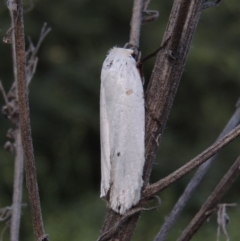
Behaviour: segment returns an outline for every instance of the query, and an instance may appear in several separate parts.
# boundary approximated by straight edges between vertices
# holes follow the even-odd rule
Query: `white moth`
[[[101,155],[101,197],[106,198],[108,202],[109,207],[122,215],[140,200],[141,190],[143,182],[142,177],[145,158],[145,113],[144,98],[142,82],[139,72],[136,65],[136,61],[132,55],[134,50],[121,48],[112,48],[109,52],[103,64],[101,74],[100,109]]]

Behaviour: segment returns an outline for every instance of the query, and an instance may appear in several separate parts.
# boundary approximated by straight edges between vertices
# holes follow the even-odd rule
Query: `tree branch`
[[[168,233],[176,221],[181,212],[186,205],[189,199],[192,195],[195,190],[200,183],[207,172],[212,163],[216,157],[216,155],[215,155],[209,159],[205,163],[201,165],[185,189],[183,193],[173,208],[170,214],[169,214],[160,230],[155,239],[155,241],[164,241]],[[236,110],[221,133],[218,138],[217,141],[219,140],[225,135],[238,125],[240,122],[240,103],[235,104],[237,108]],[[239,103],[240,101],[240,97],[238,101]]]
[[[166,177],[151,185],[146,188],[143,192],[143,198],[149,198],[156,194],[160,191],[164,189],[181,178],[206,161],[220,150],[227,145],[237,137],[240,135],[240,125],[236,127],[230,132],[218,141],[211,146],[196,157],[183,166]]]
[[[181,77],[186,61],[191,42],[197,26],[202,8],[202,0],[190,1],[192,0],[175,0],[170,16],[169,22],[163,38],[163,44],[171,36],[167,47],[159,52],[146,93],[146,136],[145,140],[146,144],[146,161],[144,171],[144,186],[148,185],[150,174],[152,169],[152,165],[155,159],[156,152],[158,148],[172,105]]]
[[[140,32],[141,28],[142,14],[143,4],[143,0],[134,0],[133,10],[132,14],[130,34],[129,45],[134,49],[138,49],[139,47]]]
[[[49,240],[44,230],[41,211],[39,194],[38,191],[37,178],[34,157],[32,141],[31,132],[29,112],[28,93],[27,83],[26,78],[26,67],[24,35],[23,13],[22,2],[21,0],[15,0],[13,4],[16,4],[16,9],[12,9],[13,13],[13,17],[15,26],[14,30],[16,43],[16,51],[17,73],[17,78],[19,109],[20,126],[21,130],[21,135],[24,153],[25,161],[25,165],[26,179],[31,210],[35,239],[38,241],[44,241]]]
[[[220,182],[212,193],[196,215],[186,228],[178,239],[177,241],[189,241],[192,237],[197,231],[208,217],[215,211],[216,206],[219,202],[223,196],[229,189],[240,174],[240,157],[238,157],[238,158],[231,167],[221,180]]]

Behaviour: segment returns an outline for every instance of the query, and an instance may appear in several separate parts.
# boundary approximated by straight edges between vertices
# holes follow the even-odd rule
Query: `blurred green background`
[[[33,42],[37,42],[43,23],[47,22],[52,29],[40,48],[37,71],[30,86],[30,103],[33,140],[45,228],[51,240],[63,241],[68,240],[96,240],[102,225],[107,210],[104,201],[99,199],[100,176],[99,105],[100,73],[102,63],[110,47],[123,46],[129,39],[129,25],[132,9],[132,1],[53,0],[54,1],[34,0],[34,9],[24,16],[26,37],[31,35]],[[237,0],[228,0],[221,3],[218,7],[205,10],[202,14],[193,42],[174,104],[155,163],[151,179],[152,183],[165,176],[198,154],[213,143],[234,111],[236,102],[240,93],[240,6]],[[202,204],[226,171],[239,154],[239,140],[236,140],[221,152],[203,183],[199,187],[171,232],[167,240],[175,240]],[[133,237],[133,241],[153,240],[160,227],[192,175],[192,173],[160,194],[162,205],[158,210],[143,213]],[[153,0],[149,8],[161,11],[158,21],[142,27],[141,44],[142,55],[145,56],[154,51],[160,44],[166,26],[173,1],[159,1]],[[3,149],[7,129],[12,125],[0,114],[0,208],[11,204],[13,177],[13,156]],[[0,42],[0,77],[7,91],[13,79],[12,69],[11,46]],[[205,241],[215,240],[217,231],[216,214],[199,231],[193,240],[202,240],[203,234]],[[20,240],[29,241],[33,239],[29,206],[22,211],[21,235]],[[240,208],[233,208],[228,210],[232,221],[228,227],[231,240],[240,240],[239,228]],[[10,26],[9,13],[3,1],[0,1],[0,34],[1,40]],[[239,202],[239,182],[238,180],[224,198],[224,202]],[[154,60],[153,58],[144,66],[145,78],[149,79]],[[28,203],[25,183],[23,202]],[[29,7],[29,1],[24,1],[25,8]],[[0,223],[0,232],[4,227],[5,223]],[[9,240],[6,232],[3,240]],[[0,97],[0,106],[4,100]]]

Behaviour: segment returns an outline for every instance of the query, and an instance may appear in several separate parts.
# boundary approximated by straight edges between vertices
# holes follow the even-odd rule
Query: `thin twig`
[[[46,26],[48,25],[47,24],[46,21],[43,25],[40,35],[38,42],[35,48],[35,52],[37,53],[43,41],[48,34],[51,30],[51,28]]]
[[[209,0],[207,0],[203,5],[203,9],[211,8],[216,6],[220,4],[222,0],[216,0],[213,2]]]
[[[22,197],[23,179],[24,160],[23,157],[23,150],[22,146],[20,129],[18,127],[15,132],[15,158],[14,177],[14,181],[12,211],[12,215],[10,229],[10,241],[18,241],[19,239],[20,220],[21,218]]]
[[[143,63],[149,59],[150,59],[156,56],[160,50],[164,49],[164,47],[165,49],[171,37],[170,37],[162,44],[164,45],[162,45],[156,50],[152,53],[140,60],[138,64],[143,65]]]
[[[3,241],[3,237],[5,232],[9,226],[9,225],[8,221],[5,225],[5,226],[2,231],[0,237],[0,241]]]
[[[143,0],[143,9],[142,7],[143,11],[147,11],[148,9],[148,5],[149,5],[151,0]]]
[[[99,237],[97,241],[104,241],[109,239],[117,230],[119,226],[123,224],[125,220],[126,220],[130,217],[137,213],[140,213],[142,211],[150,211],[158,208],[161,204],[161,199],[157,196],[154,197],[158,200],[158,205],[153,207],[147,208],[139,207],[137,206],[130,210],[122,216],[118,223],[117,223],[104,233]]]
[[[159,16],[159,12],[155,10],[150,10],[149,11],[148,6],[151,0],[144,0],[143,2],[142,17],[142,22],[143,24],[152,22],[156,20]]]
[[[142,14],[143,4],[143,0],[134,0],[133,10],[132,14],[131,25],[130,23],[131,28],[130,33],[129,45],[133,47],[133,49],[138,49],[139,47],[140,32],[141,28]]]
[[[18,99],[16,88],[14,90],[9,96],[9,102],[14,106],[13,110],[16,110],[14,114],[13,112],[9,119],[11,120],[13,125],[14,125],[15,131],[12,131],[12,135],[14,139],[15,160],[14,161],[14,183],[13,187],[12,208],[12,214],[10,222],[10,241],[18,241],[19,239],[20,222],[21,218],[22,199],[23,177],[24,163],[23,152],[20,129],[19,128],[19,119],[18,110],[18,103],[17,99]],[[12,32],[11,40],[12,44],[12,48],[13,68],[14,77],[13,86],[17,83],[17,73],[16,58],[15,45],[16,45],[14,32]],[[9,9],[11,20],[13,30],[14,28],[14,24],[13,11],[10,7]],[[8,108],[10,109],[10,104],[7,104]],[[8,112],[11,113],[11,111]]]
[[[220,150],[227,145],[237,137],[240,135],[240,125],[236,127],[230,132],[218,141],[204,151],[196,157],[194,158],[186,164],[172,173],[166,177],[153,184],[148,186],[143,192],[143,198],[148,198],[156,194],[160,191],[164,189],[181,178],[206,161]]]
[[[8,207],[1,208],[0,211],[0,222],[5,221],[11,218],[12,211],[12,207],[6,206]]]
[[[37,54],[42,42],[47,35],[51,30],[51,28],[47,27],[47,23],[44,23],[44,24],[41,31],[38,42],[37,43],[35,47],[30,37],[28,37],[29,43],[29,47],[26,52],[26,68],[27,84],[29,84],[32,79],[34,74],[35,74],[36,68],[38,61]]]
[[[15,27],[16,49],[17,71],[18,91],[19,111],[21,134],[23,147],[25,160],[25,164],[26,180],[28,191],[29,200],[30,202],[32,219],[35,238],[38,241],[48,240],[48,239],[45,233],[42,218],[38,188],[36,171],[34,157],[32,141],[31,132],[30,119],[29,114],[28,91],[26,79],[26,68],[25,50],[23,16],[22,0],[14,0],[17,5],[17,11],[13,11]]]
[[[230,168],[228,171],[221,180],[215,189],[203,205],[199,211],[192,220],[186,228],[178,239],[177,241],[189,241],[192,237],[194,235],[204,222],[215,210],[216,205],[218,204],[223,196],[229,189],[235,181],[240,174],[240,157],[238,157],[238,158]]]
[[[131,25],[129,43],[127,44],[128,48],[132,48],[133,49],[137,52],[139,47],[139,43],[140,37],[141,27],[142,23],[146,23],[151,22],[157,19],[159,15],[158,11],[148,10],[148,6],[150,2],[150,0],[134,0],[132,16],[131,22],[130,27]]]
[[[208,160],[208,161],[201,165],[185,189],[183,193],[173,208],[170,214],[169,214],[160,230],[155,239],[155,241],[164,241],[168,233],[174,224],[177,220],[178,217],[183,209],[187,204],[188,201],[199,184],[207,172],[213,161],[216,157],[216,155],[215,155],[209,159]],[[236,110],[221,133],[218,138],[217,140],[219,140],[230,131],[237,126],[240,122],[240,105],[239,100],[236,105]]]
[[[226,238],[226,241],[229,241],[230,239],[227,230],[226,226],[230,221],[230,219],[227,213],[227,207],[236,207],[237,205],[237,203],[232,203],[230,204],[225,203],[221,204],[218,204],[217,207],[217,221],[218,225],[217,234],[217,241],[221,240],[220,239],[220,237],[221,229]]]
[[[5,104],[8,104],[8,100],[7,95],[2,84],[2,83],[0,79],[0,91],[2,94]]]

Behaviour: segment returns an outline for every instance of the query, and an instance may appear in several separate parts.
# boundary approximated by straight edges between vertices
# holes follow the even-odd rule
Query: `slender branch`
[[[143,24],[152,22],[156,20],[159,16],[159,12],[155,10],[148,10],[148,6],[151,0],[144,0],[143,2],[142,17],[142,22]]]
[[[224,203],[222,204],[218,204],[217,207],[217,221],[218,225],[217,234],[217,241],[219,241],[221,230],[225,236],[227,241],[231,240],[229,238],[229,236],[226,227],[226,226],[230,221],[230,219],[227,213],[227,207],[236,207],[237,205],[237,203],[233,203],[227,204],[228,203]]]
[[[11,36],[12,48],[12,52],[13,66],[14,82],[16,85],[17,81],[17,71],[16,54],[16,44],[14,31],[13,31]],[[10,7],[9,10],[11,21],[11,27],[14,29],[15,26],[14,21],[13,11]],[[16,94],[15,96],[17,96]]]
[[[227,145],[237,137],[240,135],[240,125],[236,127],[230,132],[203,152],[183,166],[166,177],[151,185],[146,188],[143,192],[143,197],[145,198],[149,198],[178,180],[206,161],[220,150]]]
[[[203,9],[205,9],[209,8],[214,7],[220,4],[222,0],[215,0],[214,2],[210,1],[207,0],[203,5]]]
[[[5,221],[11,218],[12,208],[8,206],[7,207],[1,208],[0,211],[0,222]]]
[[[8,99],[6,93],[2,84],[1,79],[0,82],[0,91],[2,94],[5,104],[8,104]]]
[[[178,217],[183,209],[187,204],[188,201],[199,184],[207,172],[212,163],[216,157],[216,155],[215,155],[209,159],[208,160],[208,161],[201,165],[185,189],[183,193],[173,208],[171,212],[166,219],[161,229],[157,235],[155,239],[155,241],[164,241],[168,233],[174,224],[177,220]],[[219,140],[230,131],[237,126],[240,122],[240,97],[236,105],[237,109],[236,110],[221,133],[218,138],[217,140]]]
[[[5,232],[9,226],[9,223],[7,222],[1,233],[0,238],[1,241],[3,240],[3,237]]]
[[[238,157],[238,158],[231,167],[221,180],[220,182],[212,193],[196,215],[186,228],[178,239],[177,241],[189,241],[192,237],[194,235],[204,222],[215,210],[216,205],[217,205],[223,196],[229,189],[240,174],[240,157]]]
[[[137,208],[139,207],[132,209],[123,215],[119,221],[119,222],[114,225],[108,230],[99,237],[97,241],[103,241],[107,240],[116,232],[117,228],[118,228],[123,224],[126,219],[127,221],[127,218],[131,217],[133,214],[138,213],[142,211],[146,211],[154,209],[158,207],[159,205],[156,207],[154,207],[149,209]],[[161,202],[158,199],[159,203]]]
[[[40,35],[38,42],[35,48],[35,53],[36,55],[43,41],[48,34],[51,30],[51,28],[49,27],[47,27],[47,23],[45,22],[43,25]]]
[[[143,0],[143,9],[142,7],[143,11],[147,11],[148,9],[148,5],[149,5],[151,0]]]
[[[129,45],[133,47],[135,50],[135,48],[138,49],[139,45],[140,34],[141,26],[142,16],[143,0],[134,0],[133,10],[131,22],[131,27],[130,34]]]
[[[130,27],[131,25],[130,33],[130,37],[129,42],[127,45],[128,48],[131,48],[135,50],[136,54],[137,54],[139,46],[140,35],[141,27],[142,24],[152,22],[157,19],[159,15],[158,11],[150,10],[148,10],[148,6],[150,2],[150,0],[134,0],[133,10],[131,22]]]
[[[10,231],[10,241],[18,241],[19,239],[19,233],[21,214],[22,200],[22,196],[23,176],[24,161],[23,158],[23,150],[22,146],[20,129],[18,127],[15,132],[15,151],[16,155],[15,157],[14,178],[14,189],[13,194],[12,213]]]
[[[51,28],[47,27],[47,23],[44,23],[36,47],[34,45],[30,37],[28,37],[29,42],[29,46],[25,56],[26,56],[26,67],[27,85],[28,85],[32,79],[34,74],[35,74],[36,68],[38,61],[37,54],[42,42],[47,35],[51,30]]]
[[[15,114],[14,111],[9,119],[12,120],[15,130],[13,133],[15,147],[14,174],[13,194],[12,201],[12,214],[10,222],[10,241],[18,241],[19,239],[20,222],[21,218],[22,198],[24,164],[23,151],[20,128],[19,127],[18,102],[17,100],[18,98],[17,92],[15,87],[14,92],[9,100],[14,105]],[[16,44],[14,30],[11,37],[12,47],[13,71],[14,77],[13,86],[17,81],[17,76],[16,53],[15,48]],[[13,12],[11,8],[9,8],[9,11],[11,19],[11,27],[14,28],[14,21]],[[8,107],[9,109],[9,104]]]
[[[38,191],[37,178],[34,157],[32,141],[31,132],[29,112],[28,93],[26,78],[26,67],[24,35],[23,13],[22,2],[21,0],[14,0],[17,5],[17,10],[14,10],[13,12],[15,27],[16,50],[17,70],[18,91],[19,111],[21,134],[25,160],[25,165],[26,179],[31,210],[33,226],[35,238],[38,241],[49,240],[44,230],[41,211],[39,194]]]

